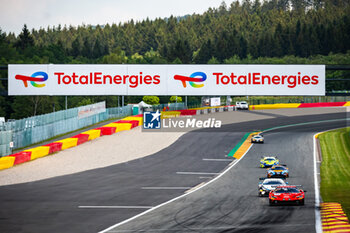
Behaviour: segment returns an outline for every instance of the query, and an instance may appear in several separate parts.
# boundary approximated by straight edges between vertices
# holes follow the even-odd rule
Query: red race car
[[[269,205],[273,205],[281,203],[287,204],[288,203],[293,203],[301,205],[304,205],[305,191],[301,189],[300,189],[296,186],[278,186],[277,188],[269,193]]]

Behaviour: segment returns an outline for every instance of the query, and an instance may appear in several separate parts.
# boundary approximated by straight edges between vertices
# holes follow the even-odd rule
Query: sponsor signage
[[[53,65],[9,65],[9,95],[204,95],[209,96],[228,95],[232,96],[253,95],[325,95],[325,65]]]

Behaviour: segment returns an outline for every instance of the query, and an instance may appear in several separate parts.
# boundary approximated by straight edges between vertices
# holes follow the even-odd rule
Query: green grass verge
[[[331,131],[324,133],[319,136],[320,144],[322,152],[321,175],[321,185],[320,189],[322,198],[324,202],[337,202],[341,204],[348,218],[350,217],[350,127],[347,128],[339,129]]]

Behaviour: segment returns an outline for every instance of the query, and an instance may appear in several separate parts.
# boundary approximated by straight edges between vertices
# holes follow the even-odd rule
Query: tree
[[[30,34],[29,29],[28,31],[27,26],[25,23],[21,33],[19,34],[19,38],[16,44],[16,47],[21,49],[23,50],[34,45],[34,41],[31,35]]]
[[[177,102],[179,102],[177,103],[182,102],[182,97],[176,96],[171,96],[169,100],[169,102],[173,103]]]
[[[159,98],[156,96],[144,96],[143,99],[144,102],[151,105],[159,105]]]
[[[220,62],[218,61],[219,60],[214,57],[212,57],[208,62],[208,64],[220,64]]]
[[[242,36],[241,35],[239,42],[239,54],[240,58],[246,58],[247,56],[247,49],[248,47],[246,39]]]

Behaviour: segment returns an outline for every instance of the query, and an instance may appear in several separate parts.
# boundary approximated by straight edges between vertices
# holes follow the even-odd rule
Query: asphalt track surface
[[[133,161],[104,168],[28,183],[0,187],[0,232],[98,232],[143,212],[149,207],[153,207],[183,194],[188,187],[194,187],[201,183],[206,182],[225,169],[233,161],[215,161],[202,159],[228,159],[224,156],[239,142],[244,133],[257,129],[264,129],[281,125],[346,118],[346,113],[336,113],[307,116],[284,117],[227,125],[215,130],[203,130],[187,133],[172,145],[153,155]],[[347,126],[345,121],[334,121],[305,125],[301,125],[268,132],[265,136],[266,143],[262,145],[254,145],[242,160],[216,181],[186,196],[112,229],[111,232],[284,232],[315,232],[315,222],[312,137],[315,132]],[[268,206],[268,198],[258,198],[258,177],[265,177],[265,170],[258,168],[260,155],[278,155],[281,162],[287,164],[290,170],[289,184],[301,184],[307,190],[305,206]],[[79,208],[79,206],[133,206],[137,208]],[[184,174],[180,172],[200,172],[204,174]],[[182,187],[185,189],[167,189],[166,187]],[[147,189],[151,187],[165,187],[164,189]]]

